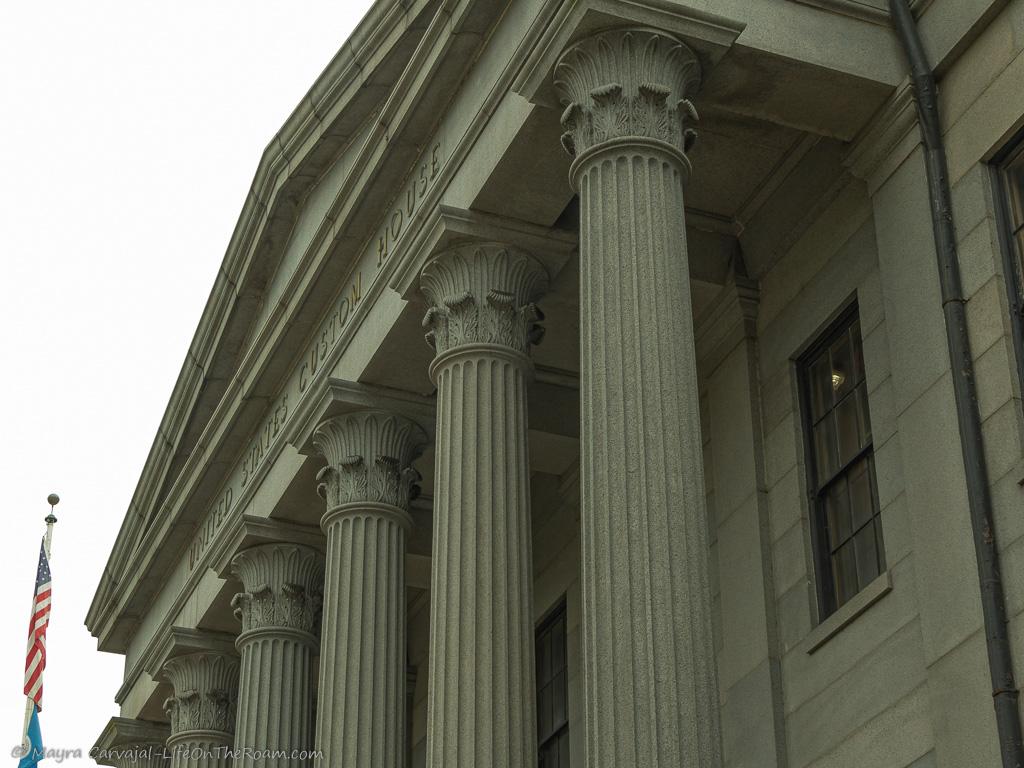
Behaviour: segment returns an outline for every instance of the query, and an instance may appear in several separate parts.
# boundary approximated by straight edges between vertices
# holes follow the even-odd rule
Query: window
[[[859,320],[855,306],[848,309],[799,362],[809,488],[821,620],[826,618],[876,578],[886,567],[879,510]]]
[[[998,214],[1010,311],[1013,319],[1012,330],[1022,391],[1024,391],[1024,135],[1013,144],[996,159],[993,169]]]
[[[568,676],[566,646],[566,611],[564,601],[538,628],[536,634],[536,677],[539,756],[539,768],[569,768],[568,686]]]

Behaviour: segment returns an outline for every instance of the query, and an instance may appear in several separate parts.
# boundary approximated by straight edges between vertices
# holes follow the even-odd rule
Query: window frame
[[[799,411],[798,415],[804,450],[806,495],[808,505],[818,624],[841,609],[853,596],[840,606],[835,595],[836,579],[832,562],[832,551],[826,519],[825,498],[829,489],[842,477],[849,475],[852,468],[860,461],[868,458],[869,483],[873,508],[872,524],[880,526],[881,509],[877,490],[877,471],[875,465],[874,425],[871,425],[871,437],[857,452],[826,478],[820,477],[815,447],[811,373],[811,365],[860,319],[858,303],[855,296],[850,298],[834,317],[794,361],[799,395]],[[885,572],[887,567],[883,532],[879,529],[876,535],[880,544],[879,561],[879,575]],[[869,407],[867,400],[867,375],[865,371],[865,407]],[[863,326],[861,326],[861,352],[863,355]],[[868,585],[861,584],[858,594]],[[855,390],[846,396],[857,396]]]
[[[1024,247],[1019,248],[1014,238],[1024,226],[1024,210],[1021,225],[1017,227],[1011,208],[1008,169],[1019,162],[1024,164],[1024,129],[1021,129],[993,158],[989,165],[1001,255],[1011,321],[1011,334],[1014,347],[1020,394],[1024,395]]]
[[[568,621],[567,600],[564,594],[547,612],[535,626],[534,637],[535,656],[538,642],[542,634],[549,630],[560,620],[563,624],[563,637],[565,658],[564,691],[566,713],[565,722],[551,733],[542,742],[538,728],[536,750],[538,761],[544,749],[553,741],[560,739],[564,734],[568,733],[570,728],[569,707],[569,662]],[[540,672],[538,668],[535,672],[535,688],[534,695],[539,717],[540,695],[540,688],[537,684]]]

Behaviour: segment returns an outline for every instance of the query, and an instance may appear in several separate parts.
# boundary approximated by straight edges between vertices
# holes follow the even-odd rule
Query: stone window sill
[[[807,655],[813,654],[869,608],[892,590],[891,573],[887,570],[811,631],[803,641]]]

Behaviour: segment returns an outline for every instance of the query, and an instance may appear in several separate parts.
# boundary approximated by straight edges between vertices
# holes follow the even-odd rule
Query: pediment
[[[375,235],[380,214],[397,195],[435,125],[437,112],[416,108],[420,103],[445,104],[459,85],[465,61],[483,44],[485,30],[498,19],[503,4],[484,0],[465,0],[440,13],[438,0],[377,2],[266,149],[129,509],[86,619],[102,650],[123,651],[149,601],[153,600],[161,582],[152,575],[167,572],[189,543],[230,462],[240,453],[282,387],[300,349],[317,325],[360,248]]]

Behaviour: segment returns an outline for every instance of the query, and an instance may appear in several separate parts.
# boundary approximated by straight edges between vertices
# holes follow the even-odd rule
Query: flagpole
[[[45,519],[47,527],[44,542],[44,550],[48,561],[50,558],[51,546],[54,523],[58,522],[53,510],[60,500],[58,494],[52,493],[48,495],[47,500],[51,507],[50,512]],[[32,698],[26,695],[26,700],[24,722],[22,732],[22,744],[26,752],[30,747],[30,740],[28,734],[32,716],[34,711],[34,703]]]
[[[48,503],[52,506],[49,514],[45,519],[47,526],[44,548],[46,553],[47,560],[50,560],[51,544],[54,524],[58,521],[53,511],[55,507],[59,502],[59,496],[52,492],[47,498]]]
[[[26,701],[25,714],[22,735],[23,754],[28,754],[28,751],[31,747],[30,741],[28,733],[34,708],[34,704],[31,697],[26,696]]]

